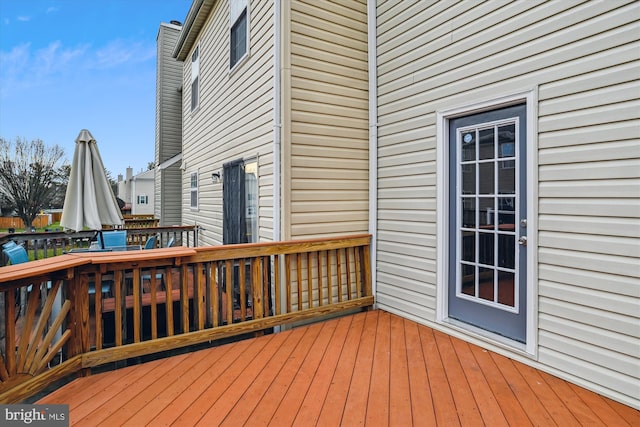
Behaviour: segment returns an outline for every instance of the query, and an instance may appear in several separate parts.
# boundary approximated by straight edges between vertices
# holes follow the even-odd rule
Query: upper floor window
[[[148,204],[148,196],[146,195],[138,195],[137,198],[137,204]]]
[[[199,103],[199,46],[196,47],[191,57],[191,111],[194,111],[198,107]]]
[[[249,30],[248,21],[248,0],[230,0],[230,69],[233,69],[238,62],[247,55],[248,51]]]
[[[190,174],[190,207],[194,209],[198,209],[198,176],[197,172],[195,172]]]

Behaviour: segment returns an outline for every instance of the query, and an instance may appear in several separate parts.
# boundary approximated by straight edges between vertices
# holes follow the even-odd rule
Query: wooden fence
[[[0,229],[26,229],[25,225],[22,219],[18,217],[0,217]],[[51,218],[47,213],[42,215],[38,215],[33,222],[33,226],[37,228],[42,228],[47,227],[50,223]]]
[[[0,403],[18,402],[73,373],[89,374],[91,369],[108,363],[209,342],[223,338],[262,331],[281,325],[369,307],[373,304],[371,284],[370,235],[357,235],[340,238],[192,248],[183,247],[138,251],[70,254],[14,266],[0,268],[0,292],[4,295],[5,337],[0,360]],[[18,290],[32,286],[26,306],[22,311],[16,296],[25,293]],[[63,362],[52,365],[60,357]]]

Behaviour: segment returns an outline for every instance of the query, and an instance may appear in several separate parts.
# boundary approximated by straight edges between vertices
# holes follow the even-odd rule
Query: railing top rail
[[[32,261],[21,264],[0,267],[0,290],[5,290],[5,284],[22,280],[31,279],[38,277],[49,275],[53,273],[76,267],[82,265],[91,263],[90,260],[74,257],[70,255],[63,255],[55,257]]]
[[[149,233],[150,232],[167,232],[190,231],[194,230],[197,226],[167,226],[165,227],[160,226],[156,227],[136,227],[126,228],[127,232],[137,232],[137,231]]]
[[[281,254],[285,255],[294,253],[309,252],[338,249],[355,246],[362,246],[370,244],[371,235],[367,234],[362,234],[358,235],[299,240],[284,242],[264,242],[245,244],[224,245],[194,248],[199,259],[204,258],[211,261],[225,259],[243,258]]]
[[[81,252],[67,254],[70,256],[84,260],[88,263],[93,264],[104,264],[117,263],[121,262],[126,263],[136,262],[148,260],[167,259],[190,256],[196,254],[195,248],[177,246],[176,247],[142,250],[103,252]]]

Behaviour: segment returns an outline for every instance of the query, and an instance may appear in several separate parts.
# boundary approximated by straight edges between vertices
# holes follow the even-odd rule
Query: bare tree
[[[20,218],[24,221],[25,227],[30,227],[40,210],[49,205],[65,178],[64,166],[59,164],[64,155],[63,149],[57,145],[48,147],[39,139],[29,142],[24,139],[18,138],[13,142],[0,138],[0,191]]]

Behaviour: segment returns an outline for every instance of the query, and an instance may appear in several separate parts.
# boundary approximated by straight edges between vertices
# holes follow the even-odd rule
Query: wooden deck
[[[273,334],[77,379],[36,402],[70,404],[70,425],[89,426],[200,425],[349,426],[353,425],[384,426],[436,425],[541,426],[640,426],[640,412],[520,363],[394,315],[376,310],[297,328],[283,333]]]

